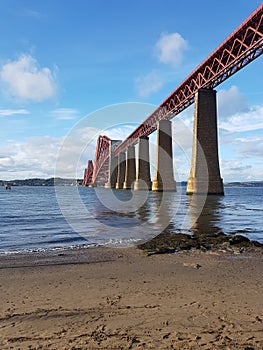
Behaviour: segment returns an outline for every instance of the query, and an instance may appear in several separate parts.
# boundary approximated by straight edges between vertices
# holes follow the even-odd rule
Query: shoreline
[[[160,254],[146,256],[137,247],[113,248],[98,247],[78,250],[54,251],[48,254],[39,253],[0,257],[0,293],[1,297],[0,316],[0,349],[7,349],[100,349],[228,349],[243,350],[247,347],[260,350],[263,346],[263,257],[261,248],[238,255],[220,251],[191,251],[172,254]]]
[[[117,259],[120,254],[122,256],[125,251],[134,250],[134,251],[138,250],[135,246],[131,247],[111,247],[100,246],[96,247],[79,247],[56,249],[49,249],[38,251],[12,252],[5,254],[0,254],[0,269],[24,268],[52,266],[87,264],[93,264],[113,261]]]
[[[88,251],[100,250],[109,251],[135,248],[143,251],[145,255],[149,256],[155,254],[166,254],[181,253],[191,251],[200,251],[204,252],[209,251],[219,251],[227,253],[228,252],[236,254],[240,254],[248,252],[259,251],[263,250],[263,242],[259,240],[249,239],[246,235],[240,234],[227,234],[222,232],[212,233],[203,233],[193,230],[191,234],[187,233],[171,232],[164,232],[144,242],[127,245],[81,245],[54,247],[38,249],[0,252],[0,260],[8,260],[9,258],[16,261],[20,258],[30,257],[47,257],[62,256],[71,254],[73,257],[77,252],[81,253]]]
[[[200,242],[196,241],[196,239],[192,240],[190,236],[186,234],[169,234],[161,234],[150,240],[141,244],[125,246],[80,246],[45,249],[45,250],[22,251],[3,253],[0,254],[0,270],[7,268],[42,267],[53,265],[69,265],[88,264],[108,262],[114,261],[126,254],[134,256],[142,256],[149,257],[153,255],[198,255],[203,254],[228,256],[229,258],[248,257],[263,256],[263,244],[257,241],[248,240],[243,236],[233,236],[238,238],[237,243],[231,244],[224,240],[226,236],[230,240],[231,236],[223,235],[223,241],[221,235],[208,235],[208,240],[200,246]],[[209,242],[211,237],[213,237],[213,243]],[[241,237],[241,241],[238,239]]]
[[[99,263],[114,261],[122,256],[126,253],[130,254],[134,255],[149,257],[153,255],[162,255],[166,256],[173,255],[217,255],[226,256],[230,258],[262,256],[263,259],[263,244],[257,241],[249,241],[247,246],[244,242],[237,245],[231,246],[224,244],[215,244],[209,248],[201,247],[197,248],[195,244],[185,245],[184,237],[189,235],[176,235],[172,234],[162,235],[162,234],[149,241],[138,245],[120,246],[79,246],[47,249],[43,250],[24,251],[0,253],[0,270],[8,268],[50,266],[48,265],[87,264]],[[176,240],[168,243],[170,236],[179,236]],[[183,246],[177,246],[180,239],[183,240]]]

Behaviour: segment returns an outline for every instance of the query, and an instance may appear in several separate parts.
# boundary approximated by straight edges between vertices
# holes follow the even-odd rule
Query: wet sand
[[[0,349],[158,349],[243,349],[263,349],[263,256],[260,251],[250,252],[239,255],[220,252],[194,252],[145,256],[142,251],[135,248],[112,249],[108,248],[94,248],[94,249],[63,251],[44,254],[17,255],[0,257]]]

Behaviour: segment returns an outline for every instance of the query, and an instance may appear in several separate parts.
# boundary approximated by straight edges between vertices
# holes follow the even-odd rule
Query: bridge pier
[[[150,172],[149,151],[149,138],[146,136],[144,136],[139,138],[138,149],[138,167],[137,171],[136,180],[134,184],[134,190],[151,190],[152,184],[150,176]]]
[[[135,147],[133,146],[128,146],[126,153],[126,163],[125,176],[125,180],[123,184],[123,189],[131,189],[133,188],[136,177],[136,172],[135,153]]]
[[[118,155],[117,175],[116,188],[117,189],[122,189],[123,187],[124,182],[125,178],[125,168],[126,156],[124,152],[120,152]]]
[[[155,176],[152,185],[152,191],[176,191],[176,184],[174,180],[173,169],[172,139],[171,121],[167,120],[162,120],[158,122],[157,135],[157,150],[156,167]]]
[[[117,179],[117,173],[118,157],[114,156],[114,149],[123,141],[119,140],[112,140],[110,141],[109,152],[109,157],[108,176],[108,180],[105,184],[105,188],[115,188]]]
[[[213,194],[222,195],[224,194],[223,181],[220,175],[219,159],[218,154],[217,116],[216,97],[216,91],[212,89],[201,89],[196,92],[195,97],[194,122],[193,140],[192,159],[190,174],[187,186],[187,194]]]

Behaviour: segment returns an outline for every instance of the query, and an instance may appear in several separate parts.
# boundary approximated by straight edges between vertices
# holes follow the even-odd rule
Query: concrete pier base
[[[115,188],[117,179],[117,167],[118,163],[117,162],[118,158],[115,156],[114,155],[114,150],[121,142],[121,140],[112,140],[110,141],[109,156],[109,161],[108,176],[108,180],[105,184],[105,188]]]
[[[209,182],[205,181],[201,181],[195,178],[193,178],[189,177],[187,184],[187,189],[186,193],[189,195],[194,194],[198,194],[219,195],[224,195],[223,179],[214,180],[214,181],[209,180]]]
[[[133,188],[136,177],[136,172],[135,153],[135,147],[133,146],[129,146],[126,152],[126,163],[125,176],[125,180],[123,184],[123,189],[131,189]]]
[[[152,191],[176,191],[176,184],[174,180],[173,171],[173,166],[172,143],[172,137],[171,122],[167,120],[162,120],[158,122],[157,135],[157,148],[156,169],[155,176],[152,185]]]
[[[126,156],[124,152],[122,152],[118,154],[117,178],[116,185],[116,189],[122,189],[123,187],[124,182],[125,178],[125,170]]]
[[[152,184],[150,176],[150,172],[149,153],[149,138],[145,136],[139,139],[138,150],[138,166],[137,171],[136,180],[134,184],[134,190],[151,190]]]
[[[224,193],[223,182],[220,173],[218,150],[217,119],[216,96],[216,91],[211,89],[201,89],[196,92],[195,99],[194,122],[193,141],[192,160],[190,174],[187,186],[187,194],[204,194],[223,195]]]

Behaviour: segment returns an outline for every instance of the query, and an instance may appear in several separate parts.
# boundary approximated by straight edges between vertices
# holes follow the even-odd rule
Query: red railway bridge
[[[194,132],[191,169],[187,187],[187,194],[197,193],[224,194],[223,184],[220,174],[218,155],[216,96],[214,88],[220,84],[254,60],[263,53],[263,3],[248,17],[202,62],[196,68],[124,141],[112,140],[106,136],[98,136],[94,163],[90,159],[84,175],[83,186],[90,186],[104,185],[109,188],[127,189],[132,188],[136,190],[149,189],[157,191],[177,189],[174,181],[172,160],[171,119],[195,102],[194,123]],[[150,177],[148,135],[157,130],[157,160],[155,176],[152,183]],[[138,155],[137,172],[136,167],[134,147],[138,143]]]

